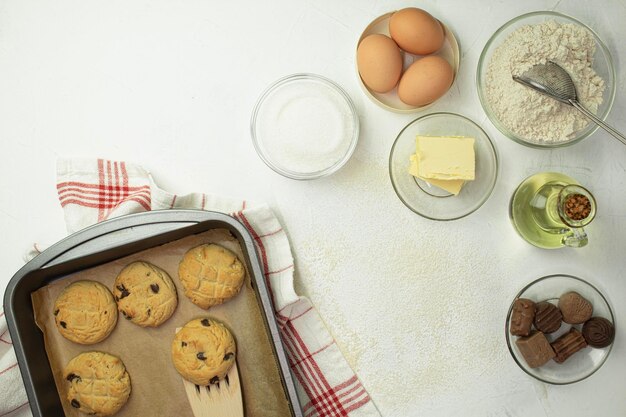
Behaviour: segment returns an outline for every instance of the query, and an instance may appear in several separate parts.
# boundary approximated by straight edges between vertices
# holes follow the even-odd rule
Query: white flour
[[[295,83],[291,82],[280,87],[268,96],[258,115],[258,135],[263,138],[263,145],[270,160],[284,169],[298,173],[314,173],[332,166],[346,155],[350,146],[353,133],[352,117],[349,105],[339,93],[327,86],[315,80],[302,80]]]
[[[571,139],[570,135],[587,126],[589,122],[585,117],[572,107],[540,94],[514,81],[511,75],[519,75],[535,65],[551,60],[562,66],[571,76],[576,86],[579,101],[593,113],[597,112],[598,107],[602,102],[605,83],[592,68],[595,45],[595,41],[591,33],[578,25],[570,24],[561,24],[555,21],[549,21],[535,25],[529,25],[521,27],[511,34],[494,52],[488,67],[486,77],[486,96],[497,118],[510,130],[518,136],[535,142],[559,142]]]

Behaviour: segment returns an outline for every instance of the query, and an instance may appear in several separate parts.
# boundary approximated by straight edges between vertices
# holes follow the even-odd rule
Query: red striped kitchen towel
[[[6,319],[3,311],[0,309],[0,416],[25,417],[31,415],[29,407],[27,407],[26,394],[24,390],[19,369],[16,362],[16,357],[13,349],[11,339],[7,327]]]
[[[293,287],[294,264],[289,242],[283,228],[271,210],[266,206],[206,194],[196,193],[181,196],[168,193],[155,186],[149,174],[140,167],[122,162],[102,160],[87,160],[61,159],[57,167],[57,185],[60,202],[64,210],[69,233],[74,232],[94,223],[119,215],[158,209],[180,208],[209,210],[227,213],[239,220],[249,231],[254,238],[265,275],[269,282],[278,322],[305,417],[342,416],[357,417],[380,416],[364,387],[349,366],[310,301],[296,294]],[[0,404],[0,417],[7,411],[22,404],[18,401],[7,408]],[[0,378],[0,390],[5,386]]]

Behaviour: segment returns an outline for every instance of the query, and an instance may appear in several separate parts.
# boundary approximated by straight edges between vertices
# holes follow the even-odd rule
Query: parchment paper
[[[187,299],[178,278],[178,264],[185,252],[192,247],[205,243],[217,243],[231,250],[245,263],[243,253],[238,241],[226,229],[215,229],[152,248],[57,280],[33,293],[32,298],[36,322],[44,334],[45,346],[66,416],[84,416],[66,402],[67,383],[63,378],[63,369],[70,359],[82,352],[97,350],[113,354],[122,359],[131,378],[132,392],[128,402],[117,415],[137,417],[142,416],[188,416],[193,417],[184,389],[182,379],[171,362],[171,344],[176,329],[195,317],[214,317],[224,322],[232,332],[237,342],[237,360],[243,392],[244,406],[247,417],[266,416],[290,416],[288,401],[282,387],[278,366],[272,351],[271,341],[265,330],[261,311],[247,273],[243,288],[237,296],[221,305],[213,307],[206,311],[196,306]],[[53,308],[55,299],[65,286],[77,280],[86,279],[100,281],[111,289],[118,273],[125,266],[135,260],[148,261],[167,271],[177,287],[179,303],[174,315],[158,328],[143,328],[128,321],[120,313],[116,327],[108,338],[97,344],[84,346],[70,342],[61,336],[54,323]]]

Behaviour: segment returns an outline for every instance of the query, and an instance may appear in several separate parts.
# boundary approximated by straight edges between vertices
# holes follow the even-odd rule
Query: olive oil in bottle
[[[541,248],[557,248],[565,246],[578,247],[586,245],[588,240],[587,235],[581,227],[591,222],[595,214],[595,201],[592,195],[575,180],[563,174],[552,172],[544,172],[533,175],[522,182],[512,196],[509,211],[512,223],[519,235],[530,243]]]

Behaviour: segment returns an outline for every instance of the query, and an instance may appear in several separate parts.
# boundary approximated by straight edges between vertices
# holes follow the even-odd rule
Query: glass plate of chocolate
[[[605,297],[597,288],[580,278],[568,275],[551,275],[537,279],[526,286],[516,295],[508,311],[505,327],[507,346],[513,358],[523,371],[543,382],[559,385],[568,384],[580,381],[590,376],[600,368],[608,358],[615,336],[615,319],[609,303]]]

